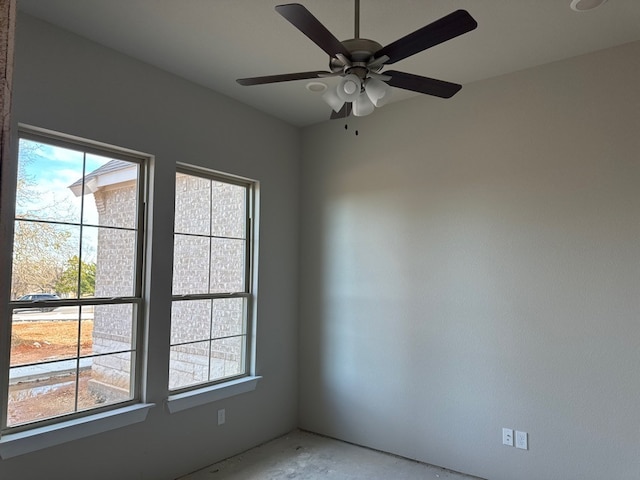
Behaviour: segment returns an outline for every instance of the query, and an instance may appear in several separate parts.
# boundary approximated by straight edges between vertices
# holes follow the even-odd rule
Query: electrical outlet
[[[217,413],[217,419],[218,425],[220,425],[224,424],[226,420],[226,416],[225,409],[219,409]]]
[[[506,428],[502,428],[502,441],[503,445],[512,446],[514,446],[513,431],[513,429]]]
[[[528,436],[527,432],[517,431],[516,430],[515,436],[516,448],[527,450],[528,448]]]

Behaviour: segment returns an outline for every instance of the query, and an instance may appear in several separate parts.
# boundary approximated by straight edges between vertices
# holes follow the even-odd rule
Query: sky
[[[79,227],[81,211],[83,212],[84,224],[99,225],[98,214],[92,194],[78,197],[69,189],[70,185],[83,177],[83,168],[88,174],[112,159],[60,147],[36,142],[26,139],[20,139],[19,155],[18,184],[16,199],[16,217],[74,224],[70,226],[60,226],[56,228],[69,230],[75,237],[79,237]],[[86,263],[95,261],[97,242],[97,228],[85,228],[83,232],[83,259]]]
[[[92,195],[86,195],[82,206],[82,198],[76,197],[68,187],[83,177],[83,152],[35,142],[21,138],[20,143],[19,166],[19,179],[23,179],[27,188],[22,190],[19,185],[17,197],[16,215],[28,214],[28,218],[32,218],[79,223],[81,208],[84,208],[84,223],[98,224],[98,215]],[[108,162],[109,158],[86,154],[86,172],[89,173]]]

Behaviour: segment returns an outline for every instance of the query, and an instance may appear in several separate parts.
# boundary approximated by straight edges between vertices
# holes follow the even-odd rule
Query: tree
[[[69,231],[57,229],[55,225],[45,223],[21,221],[17,221],[15,225],[13,252],[12,292],[15,299],[27,293],[34,292],[54,292],[58,277],[62,274],[64,266],[64,258],[69,256],[73,251],[69,241],[71,236]]]
[[[66,260],[77,251],[78,240],[73,228],[56,222],[67,219],[71,216],[70,207],[57,199],[43,201],[37,179],[29,173],[29,166],[43,157],[42,144],[21,138],[19,146],[19,154],[16,199],[16,219],[14,231],[12,278],[11,294],[14,299],[31,292],[54,292],[59,278],[65,269]],[[47,220],[50,212],[55,212],[56,223]]]
[[[75,255],[68,259],[66,268],[60,276],[55,286],[56,291],[61,294],[69,294],[76,297],[78,286],[78,276],[80,276],[80,297],[95,296],[95,287],[96,267],[96,263],[86,263],[80,260],[77,255]]]

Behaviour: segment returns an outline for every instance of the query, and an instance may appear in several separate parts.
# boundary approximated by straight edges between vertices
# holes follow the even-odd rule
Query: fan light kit
[[[237,79],[240,85],[248,86],[306,79],[341,77],[337,87],[326,90],[322,98],[332,109],[331,118],[345,118],[352,113],[356,116],[368,115],[388,101],[393,87],[449,99],[462,88],[459,84],[392,70],[381,72],[384,66],[394,63],[475,29],[478,24],[466,10],[458,10],[383,47],[374,40],[359,38],[360,0],[355,0],[355,17],[354,38],[340,41],[302,5],[295,3],[275,6],[275,10],[330,56],[329,71],[315,71]],[[307,89],[318,92],[328,88],[320,82],[308,82]],[[597,0],[581,0],[593,2]]]

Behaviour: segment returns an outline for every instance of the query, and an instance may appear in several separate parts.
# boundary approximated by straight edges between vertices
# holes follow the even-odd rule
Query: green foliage
[[[80,260],[77,256],[73,256],[67,261],[67,265],[55,286],[55,290],[59,293],[64,294],[69,294],[73,296],[77,294],[78,280],[79,268],[80,270],[80,296],[91,296],[95,295],[95,287],[96,263],[86,263]]]

